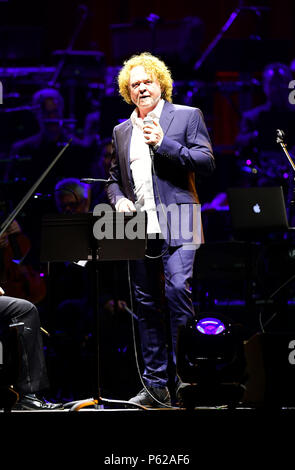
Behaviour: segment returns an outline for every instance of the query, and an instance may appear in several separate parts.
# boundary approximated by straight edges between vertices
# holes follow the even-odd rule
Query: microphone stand
[[[276,141],[282,148],[294,172],[295,172],[295,165],[292,158],[287,150],[287,146],[285,142],[285,134],[282,130],[278,129],[276,130],[277,136]],[[293,175],[293,187],[288,192],[288,199],[290,199],[290,194],[291,190],[293,195],[289,203],[288,212],[288,221],[292,223],[292,218],[294,214],[295,202],[295,178]],[[292,282],[295,276],[293,275],[288,279],[278,288],[270,295],[268,297],[268,301],[272,299],[277,296],[277,294]],[[287,299],[281,297],[280,302],[286,310],[287,304]],[[281,324],[285,326],[287,322],[286,311],[283,320],[281,320]],[[270,319],[266,322],[269,323],[278,313],[274,313]],[[289,227],[289,234],[293,229],[294,231],[295,227]],[[283,316],[283,312],[279,315]]]
[[[284,132],[282,130],[278,129],[277,130],[277,136],[276,141],[282,148],[294,172],[295,172],[295,166],[294,162],[287,149],[287,146],[284,140],[285,136]],[[295,207],[295,176],[293,176],[293,180],[292,196],[290,201],[288,201],[289,205],[288,210],[289,214],[289,220],[292,225],[292,219],[294,215]]]
[[[112,182],[112,180],[110,179],[94,178],[81,178],[80,181],[84,183],[89,184],[94,183],[101,182],[106,184]]]
[[[94,282],[93,305],[93,310],[95,319],[96,327],[95,335],[97,344],[96,373],[96,390],[94,396],[86,399],[69,402],[64,405],[65,410],[69,408],[69,412],[77,412],[86,407],[93,407],[98,410],[105,405],[113,405],[140,409],[145,410],[147,407],[124,400],[108,399],[100,396],[100,339],[99,304],[98,300],[99,296],[99,274],[97,254],[97,250],[93,246],[92,253],[92,261],[94,264]],[[81,182],[89,184],[94,183],[103,183],[107,184],[112,182],[112,179],[94,178],[80,178]],[[126,307],[126,311],[135,317],[136,317],[131,310]]]
[[[277,129],[277,137],[276,142],[281,145],[282,148],[287,157],[290,164],[291,164],[292,168],[294,171],[295,173],[295,165],[287,149],[286,142],[285,144],[284,139],[285,135],[283,131],[279,129]]]

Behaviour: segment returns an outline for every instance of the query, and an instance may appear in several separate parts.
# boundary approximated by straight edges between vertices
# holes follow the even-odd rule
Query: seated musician
[[[51,410],[62,408],[62,404],[48,402],[39,395],[44,393],[49,387],[46,365],[44,355],[39,313],[36,307],[30,302],[23,299],[11,297],[7,296],[0,286],[0,316],[1,344],[6,345],[7,349],[10,353],[13,346],[9,340],[9,332],[10,326],[19,324],[18,329],[18,339],[17,348],[19,348],[18,366],[19,372],[6,372],[6,377],[11,376],[15,377],[15,383],[0,383],[0,391],[3,391],[5,386],[13,386],[17,396],[13,408],[19,410]],[[9,357],[5,353],[4,349],[4,358]],[[0,408],[5,405],[0,402]]]
[[[264,103],[256,107],[245,112],[242,117],[239,134],[236,139],[236,144],[242,159],[248,162],[250,170],[253,166],[254,172],[249,171],[249,184],[261,186],[270,185],[282,185],[285,190],[285,194],[287,194],[291,179],[289,176],[293,177],[289,162],[279,146],[276,142],[276,133],[277,129],[282,129],[286,135],[286,141],[288,149],[292,152],[295,150],[295,136],[294,132],[295,120],[295,106],[290,103],[289,96],[290,93],[289,84],[293,78],[291,70],[287,65],[280,63],[273,63],[266,66],[262,75],[262,81],[263,91],[266,98]]]

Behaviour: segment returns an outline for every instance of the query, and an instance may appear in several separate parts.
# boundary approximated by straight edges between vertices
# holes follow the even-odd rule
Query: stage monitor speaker
[[[244,404],[258,406],[295,406],[295,332],[286,333],[258,333],[254,335],[248,340],[244,342],[244,350],[246,362],[246,369],[247,377],[245,393],[242,400]]]

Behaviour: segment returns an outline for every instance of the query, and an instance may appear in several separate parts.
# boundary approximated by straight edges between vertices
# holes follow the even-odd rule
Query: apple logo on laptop
[[[259,204],[257,202],[253,207],[253,212],[257,214],[261,212],[261,209]]]

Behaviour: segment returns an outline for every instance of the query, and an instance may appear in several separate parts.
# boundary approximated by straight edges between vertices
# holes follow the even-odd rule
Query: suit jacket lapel
[[[132,188],[132,180],[130,164],[130,148],[132,132],[132,124],[129,118],[125,123],[125,125],[120,128],[120,141],[119,148],[121,146],[122,150],[122,154],[124,158],[125,163],[129,182]],[[163,130],[164,134],[166,134],[172,121],[174,117],[174,107],[171,103],[166,101],[163,108],[160,119],[160,124]]]
[[[128,123],[128,127],[126,130],[126,147],[124,150],[126,156],[127,154],[127,166],[128,178],[131,183],[132,179],[131,175],[130,158],[130,151],[131,141],[132,131],[133,129],[131,121],[129,119]]]
[[[125,124],[127,124],[120,129],[120,142],[122,142],[122,154],[124,158],[126,166],[129,181],[131,180],[130,159],[130,147],[132,131],[132,124],[130,119],[128,119]]]
[[[160,124],[164,133],[165,134],[166,134],[172,121],[174,117],[174,113],[175,113],[173,104],[169,102],[166,101],[163,108],[160,118]]]

